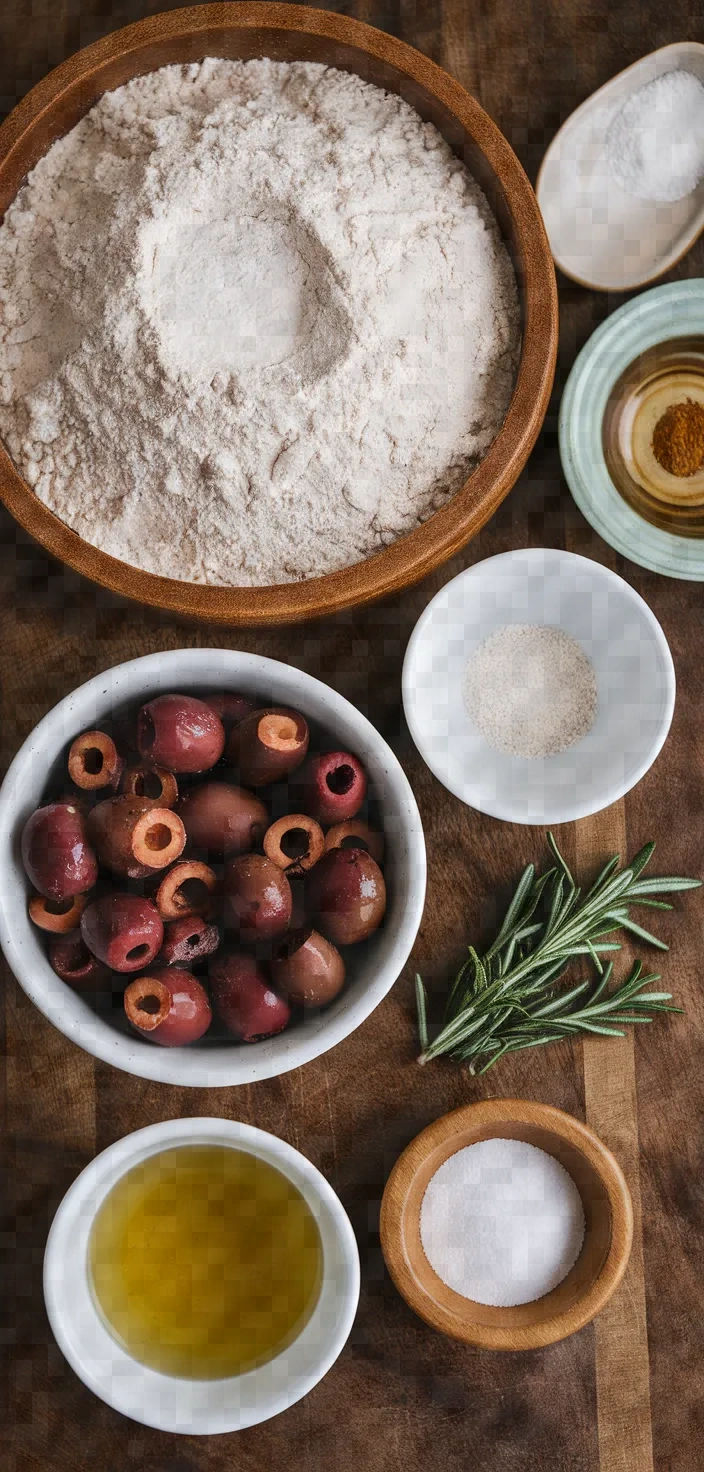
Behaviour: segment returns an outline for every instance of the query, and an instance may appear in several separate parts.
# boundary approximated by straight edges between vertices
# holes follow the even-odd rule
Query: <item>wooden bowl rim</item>
[[[524,317],[521,357],[514,392],[504,423],[483,461],[449,502],[419,527],[381,552],[349,568],[302,582],[258,587],[204,585],[185,582],[142,571],[111,556],[83,540],[44,505],[25,482],[0,443],[0,497],[20,525],[51,554],[96,583],[124,597],[185,616],[231,625],[278,624],[323,616],[386,596],[422,578],[461,548],[492,515],[521,472],[542,425],[551,392],[557,349],[558,315],[556,279],[549,245],[533,189],[508,141],[478,103],[454,79],[417,50],[379,30],[340,14],[297,5],[248,0],[244,3],[207,4],[153,15],[123,28],[73,54],[29,91],[0,128],[0,188],[7,168],[21,153],[38,118],[54,110],[64,95],[113,60],[157,42],[190,35],[204,37],[204,56],[217,44],[206,40],[209,32],[248,29],[298,31],[350,45],[391,66],[430,93],[454,115],[484,155],[504,191],[522,257]]]
[[[535,1101],[508,1098],[485,1100],[462,1106],[432,1122],[412,1140],[395,1163],[386,1183],[381,1204],[380,1233],[383,1258],[397,1289],[411,1308],[435,1329],[461,1341],[484,1349],[518,1351],[547,1346],[585,1327],[605,1305],[618,1286],[628,1265],[633,1235],[633,1210],[629,1188],[616,1158],[588,1126],[561,1109]],[[552,1133],[583,1154],[605,1188],[611,1214],[611,1239],[606,1259],[583,1295],[567,1309],[549,1314],[541,1321],[516,1328],[480,1323],[461,1310],[462,1296],[453,1293],[456,1311],[446,1310],[423,1286],[409,1260],[406,1245],[406,1203],[416,1177],[429,1155],[440,1145],[463,1133],[466,1126],[499,1128],[513,1124],[526,1124]],[[428,1279],[437,1277],[428,1263]]]

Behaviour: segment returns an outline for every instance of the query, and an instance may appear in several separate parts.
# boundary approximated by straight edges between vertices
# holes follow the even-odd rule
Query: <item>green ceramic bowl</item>
[[[606,464],[602,441],[602,427],[607,404],[615,383],[638,355],[666,340],[704,335],[704,277],[657,287],[635,297],[612,314],[593,334],[573,364],[563,395],[559,419],[559,444],[563,470],[574,499],[587,520],[607,543],[634,562],[666,576],[704,582],[704,538],[680,536],[650,524],[628,505],[615,487]]]

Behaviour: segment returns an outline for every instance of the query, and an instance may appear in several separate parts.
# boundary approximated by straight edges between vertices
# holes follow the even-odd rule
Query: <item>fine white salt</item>
[[[445,1284],[466,1298],[486,1305],[510,1307],[536,1300],[555,1288],[566,1276],[580,1255],[586,1224],[581,1198],[572,1177],[552,1155],[520,1140],[492,1138],[461,1149],[448,1158],[430,1180],[421,1204],[420,1223],[421,1240],[428,1262]]]
[[[688,195],[704,176],[704,88],[698,78],[686,70],[677,69],[665,73],[638,88],[631,94],[612,120],[606,136],[606,148],[609,167],[616,180],[627,193],[639,199],[655,202],[674,202]]]

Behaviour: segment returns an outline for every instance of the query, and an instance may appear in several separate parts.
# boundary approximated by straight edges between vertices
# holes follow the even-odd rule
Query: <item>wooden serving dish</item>
[[[632,1203],[627,1185],[616,1159],[589,1128],[568,1114],[551,1106],[519,1100],[497,1099],[464,1106],[438,1119],[413,1140],[398,1160],[388,1179],[381,1206],[381,1243],[386,1264],[399,1291],[413,1310],[434,1328],[468,1344],[495,1350],[523,1350],[546,1346],[584,1327],[604,1306],[620,1282],[629,1259],[633,1230]],[[511,1308],[486,1306],[464,1297],[445,1285],[427,1261],[420,1238],[420,1206],[429,1181],[446,1159],[458,1150],[491,1137],[518,1139],[535,1146],[557,1158],[575,1181],[583,1203],[586,1226],[584,1244],[578,1260],[561,1284],[538,1300]]]
[[[457,82],[413,48],[377,30],[341,15],[297,5],[265,3],[206,4],[150,17],[89,46],[55,69],[25,96],[0,129],[0,217],[5,213],[27,174],[57,138],[68,132],[105,92],[165,64],[193,62],[207,55],[236,59],[268,58],[322,62],[350,72],[401,96],[427,120],[432,121],[482,185],[499,220],[517,272],[522,302],[523,347],[515,390],[504,425],[483,461],[449,502],[418,528],[380,553],[350,568],[303,582],[254,588],[197,585],[144,572],[101,552],[72,531],[38,499],[0,446],[0,496],[19,523],[49,552],[85,576],[119,594],[182,615],[227,624],[277,624],[322,616],[391,594],[426,575],[468,541],[496,510],[523,468],[544,419],[554,374],[558,321],[557,294],[551,254],[534,193],[510,145],[482,108]]]

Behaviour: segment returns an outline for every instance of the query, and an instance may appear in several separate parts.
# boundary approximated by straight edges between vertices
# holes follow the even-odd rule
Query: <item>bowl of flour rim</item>
[[[485,1349],[513,1351],[535,1349],[557,1342],[585,1326],[603,1308],[620,1283],[628,1263],[632,1243],[633,1215],[629,1189],[617,1160],[587,1125],[562,1110],[539,1102],[508,1098],[487,1100],[460,1107],[434,1121],[407,1146],[389,1175],[382,1200],[380,1230],[383,1258],[397,1288],[411,1308],[432,1327],[460,1341]],[[542,1297],[508,1307],[477,1302],[448,1286],[432,1267],[424,1251],[421,1235],[421,1213],[424,1196],[436,1172],[459,1151],[488,1140],[521,1141],[553,1157],[570,1176],[580,1196],[584,1215],[584,1235],[581,1250],[569,1273]],[[457,1210],[457,1232],[462,1232],[461,1205]]]
[[[426,853],[421,818],[408,780],[392,749],[362,713],[329,686],[293,666],[252,654],[217,648],[188,648],[150,654],[107,669],[64,697],[34,728],[13,760],[0,789],[0,944],[8,965],[31,1000],[59,1031],[94,1057],[139,1077],[183,1087],[226,1087],[278,1076],[319,1057],[354,1032],[382,1001],[399,976],[410,954],[422,918],[426,881]],[[361,758],[377,801],[386,842],[385,874],[388,886],[388,908],[381,927],[349,960],[347,985],[331,1006],[276,1036],[249,1045],[212,1036],[182,1048],[163,1048],[133,1035],[122,1010],[97,1011],[87,994],[72,990],[53,972],[42,944],[42,933],[30,922],[26,908],[30,889],[21,859],[19,839],[26,818],[38,806],[53,767],[78,732],[97,728],[110,712],[137,708],[148,698],[171,691],[200,694],[221,689],[235,689],[267,705],[292,707],[301,711],[332,749],[350,750]]]
[[[182,580],[160,565],[158,573],[131,566],[93,545],[54,514],[32,490],[0,446],[0,494],[14,516],[46,550],[92,580],[120,594],[186,616],[227,624],[277,624],[317,617],[393,594],[426,574],[458,550],[494,512],[524,466],[543,421],[553,376],[557,341],[557,297],[550,249],[533,192],[511,146],[478,103],[441,69],[405,43],[344,16],[299,6],[263,5],[202,6],[151,17],[101,40],[60,66],[28,93],[0,130],[0,214],[9,209],[28,174],[56,138],[66,135],[104,94],[161,67],[211,56],[245,61],[264,56],[275,61],[320,63],[352,74],[392,95],[401,96],[425,121],[433,124],[470,170],[487,197],[513,261],[519,283],[522,345],[515,386],[503,424],[484,457],[452,497],[415,529],[361,561],[320,576],[262,586],[222,585]]]
[[[499,555],[472,566],[442,588],[422,614],[409,641],[403,668],[403,705],[413,740],[435,776],[455,795],[470,806],[505,821],[539,825],[572,821],[604,809],[634,787],[654,762],[668,734],[674,709],[676,673],[664,632],[647,604],[623,579],[597,562],[559,549],[526,548]],[[588,729],[564,749],[549,755],[520,755],[496,747],[502,743],[496,719],[482,723],[496,745],[487,740],[468,709],[465,694],[468,667],[508,631],[514,633],[513,646],[493,663],[494,674],[520,682],[523,672],[519,631],[547,631],[559,658],[563,647],[593,672],[595,700]],[[490,718],[505,710],[507,689],[498,685],[486,695]]]

